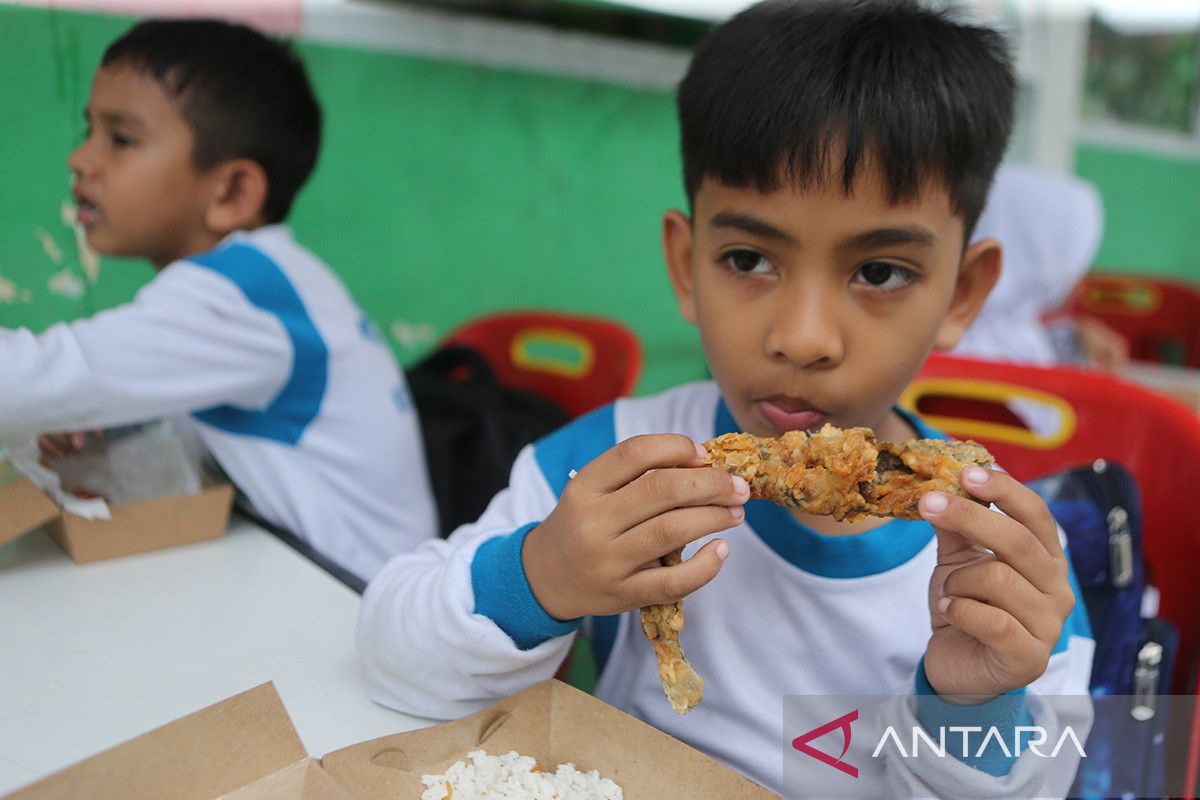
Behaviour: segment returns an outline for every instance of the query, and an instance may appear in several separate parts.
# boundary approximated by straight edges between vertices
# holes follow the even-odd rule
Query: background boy
[[[685,183],[692,213],[667,212],[662,244],[681,314],[697,325],[713,380],[602,408],[523,451],[509,483],[478,522],[390,561],[367,589],[360,617],[359,648],[375,700],[425,717],[457,717],[554,674],[580,624],[591,637],[600,667],[597,695],[784,793],[781,756],[791,740],[781,729],[783,695],[978,695],[1085,694],[1092,648],[1053,520],[1038,496],[1003,473],[965,469],[963,486],[1005,514],[961,498],[930,493],[921,500],[922,522],[870,519],[850,525],[747,499],[745,483],[701,464],[697,443],[734,429],[765,435],[832,424],[871,427],[882,441],[938,435],[893,405],[932,349],[951,348],[976,314],[998,276],[1000,253],[994,240],[965,247],[1011,128],[1014,81],[1003,40],[993,32],[962,25],[908,2],[845,4],[771,0],[721,25],[698,49],[678,92]],[[1045,764],[986,753],[981,759],[874,763],[863,772],[862,796],[1047,796]],[[702,705],[682,718],[667,705],[636,608],[688,596],[683,647],[706,684]],[[922,702],[921,723],[930,728],[951,706]],[[689,560],[664,568],[657,559],[687,542]],[[974,706],[977,720],[997,720],[993,701]],[[1057,724],[1040,710],[1038,724]]]
[[[95,76],[86,112],[87,136],[69,158],[79,218],[90,244],[103,254],[146,258],[159,273],[131,303],[36,335],[26,330],[0,330],[0,435],[77,431],[177,415],[185,433],[196,436],[263,518],[296,534],[338,565],[365,580],[392,554],[410,548],[437,530],[418,426],[405,384],[383,340],[327,266],[294,242],[283,220],[316,162],[322,117],[301,62],[287,47],[243,26],[213,21],[145,21],[110,45]]]

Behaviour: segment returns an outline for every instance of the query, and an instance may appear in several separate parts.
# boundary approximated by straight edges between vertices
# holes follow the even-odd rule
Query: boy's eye
[[[771,263],[764,255],[751,250],[733,250],[725,254],[721,260],[726,263],[736,272],[746,274],[759,274],[767,272],[771,269]]]
[[[120,148],[127,147],[133,144],[133,140],[123,134],[115,131],[111,136],[111,141],[114,146]]]
[[[855,275],[855,282],[867,285],[874,289],[886,291],[894,291],[902,288],[915,280],[915,273],[908,268],[886,262],[877,261],[868,263],[859,268]]]

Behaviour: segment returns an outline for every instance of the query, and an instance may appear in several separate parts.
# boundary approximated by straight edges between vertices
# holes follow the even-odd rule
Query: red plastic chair
[[[642,351],[636,335],[621,323],[605,318],[546,311],[500,312],[471,320],[448,334],[442,343],[467,345],[481,352],[491,365],[501,383],[546,397],[575,417],[632,392],[641,371]]]
[[[1094,274],[1086,277],[1077,285],[1067,303],[1067,310],[1099,318],[1127,339],[1130,344],[1131,357],[1136,360],[1181,364],[1200,368],[1200,288],[1171,280],[1132,275]]]
[[[1134,474],[1142,497],[1144,551],[1151,579],[1161,592],[1160,614],[1178,625],[1182,635],[1176,691],[1190,692],[1185,683],[1189,669],[1200,660],[1200,447],[1200,416],[1181,403],[1102,373],[1069,368],[1050,369],[934,355],[900,399],[902,405],[917,412],[933,426],[959,439],[975,439],[989,448],[1001,466],[1022,481],[1101,458],[1122,464]]]

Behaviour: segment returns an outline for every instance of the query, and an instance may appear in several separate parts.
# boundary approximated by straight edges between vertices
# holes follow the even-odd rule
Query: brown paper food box
[[[690,800],[768,800],[777,796],[672,737],[565,684],[551,680],[526,689],[478,713],[434,727],[379,738],[340,749],[319,759],[309,758],[272,684],[262,685],[194,713],[67,768],[8,796],[8,800],[57,800],[61,798],[119,797],[131,800],[236,800],[299,798],[306,800],[416,800],[424,790],[422,774],[440,774],[473,749],[501,755],[511,750],[533,757],[548,769],[568,761],[581,770],[595,769],[621,786],[627,800],[686,798]]]
[[[45,525],[49,533],[76,563],[85,563],[219,537],[226,531],[234,490],[227,484],[209,485],[196,495],[166,497],[130,503],[111,505],[112,519],[107,521],[87,519],[65,512],[27,478],[21,477],[7,485],[0,475],[0,545]]]

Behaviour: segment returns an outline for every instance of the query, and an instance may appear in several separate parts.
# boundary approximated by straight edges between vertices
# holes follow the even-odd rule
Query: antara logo
[[[917,758],[923,746],[931,756],[940,758],[960,754],[961,758],[982,757],[992,744],[1010,758],[1025,751],[1039,758],[1055,758],[1064,747],[1071,747],[1080,758],[1086,758],[1087,754],[1079,738],[1071,726],[1064,726],[1050,752],[1038,749],[1050,741],[1049,731],[1040,726],[1015,726],[1011,749],[1000,729],[995,727],[969,726],[938,727],[936,739],[920,725],[911,730],[911,747],[906,749],[901,737],[893,726],[888,726],[881,735],[870,758],[878,758],[889,745],[902,758]],[[795,738],[791,743],[794,749],[854,778],[860,777],[858,768],[844,759],[852,740],[851,724],[859,719],[859,710],[855,709]],[[835,730],[840,730],[842,735],[842,749],[836,757],[814,747],[809,743]],[[948,748],[947,733],[952,737],[961,736],[961,750]],[[984,734],[980,739],[977,735],[973,740],[978,745],[970,746],[971,734]]]
[[[852,737],[851,724],[859,718],[858,708],[830,721],[797,737],[792,741],[793,748],[855,778],[860,776],[857,768],[843,759],[850,746]],[[808,743],[836,729],[840,729],[843,737],[843,744],[841,752],[836,758],[812,746]]]
[[[1049,732],[1042,726],[1016,726],[1013,731],[1011,749],[999,727],[992,726],[985,729],[981,726],[959,726],[939,727],[937,741],[922,727],[913,727],[911,734],[911,748],[906,750],[900,736],[893,726],[887,726],[871,756],[877,758],[890,741],[896,752],[903,758],[917,758],[922,744],[934,757],[945,758],[948,752],[964,759],[972,757],[981,759],[991,744],[1010,759],[1026,751],[1039,758],[1055,758],[1066,745],[1072,747],[1080,758],[1086,758],[1084,747],[1072,727],[1068,725],[1063,728],[1051,752],[1044,752],[1038,748],[1049,742]],[[961,736],[961,750],[949,750],[947,742],[947,732],[954,736]],[[984,734],[976,747],[969,746],[970,734]]]

